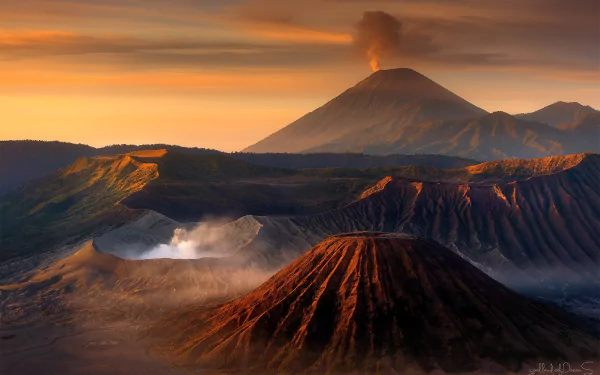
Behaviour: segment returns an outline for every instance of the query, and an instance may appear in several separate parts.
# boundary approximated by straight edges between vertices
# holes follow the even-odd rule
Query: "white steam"
[[[232,241],[229,229],[221,222],[212,220],[201,223],[191,230],[180,228],[175,229],[172,237],[169,243],[158,245],[138,255],[136,259],[155,259],[159,258],[182,259],[196,259],[210,257],[222,257],[230,255],[236,248],[237,241]]]

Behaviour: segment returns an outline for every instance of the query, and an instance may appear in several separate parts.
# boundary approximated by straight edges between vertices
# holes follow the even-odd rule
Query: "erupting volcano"
[[[578,360],[596,357],[597,340],[569,316],[551,307],[531,301],[502,286],[452,252],[434,241],[394,234],[359,232],[329,237],[249,294],[215,308],[196,308],[166,318],[150,330],[150,336],[168,338],[167,350],[174,351],[181,360],[208,368],[256,373],[315,374],[394,374],[411,368],[419,370],[470,371],[485,368],[516,371],[525,363],[541,360]]]

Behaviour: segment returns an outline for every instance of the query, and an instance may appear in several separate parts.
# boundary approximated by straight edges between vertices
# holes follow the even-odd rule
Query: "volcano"
[[[451,251],[434,241],[394,234],[367,232],[356,232],[329,237],[249,294],[214,308],[195,308],[169,316],[149,330],[149,334],[168,342],[161,348],[173,351],[180,359],[207,368],[248,373],[309,374],[394,374],[409,369],[423,370],[468,371],[484,368],[517,371],[526,363],[542,360],[579,360],[597,357],[598,340],[570,316],[552,307],[528,300],[498,283]]]
[[[257,153],[279,152],[288,153],[361,153],[373,155],[404,154],[435,154],[464,157],[484,161],[508,158],[531,158],[587,152],[599,152],[597,118],[587,117],[598,113],[592,108],[573,103],[559,103],[530,114],[512,116],[504,112],[488,113],[458,96],[414,70],[403,68],[377,71],[321,107],[309,113],[268,137],[244,150]],[[587,124],[580,129],[592,129],[584,131],[572,131],[571,127],[584,120]]]
[[[582,121],[587,115],[597,115],[599,112],[592,107],[580,104],[576,102],[565,102],[559,101],[534,112],[516,115],[516,117],[527,120],[541,122],[557,128],[567,128],[578,122]]]
[[[379,70],[321,107],[307,114],[284,128],[243,151],[250,152],[284,152],[289,153],[309,151],[319,146],[327,144],[352,133],[361,131],[374,126],[395,129],[425,121],[471,118],[487,113],[414,70],[406,68]]]

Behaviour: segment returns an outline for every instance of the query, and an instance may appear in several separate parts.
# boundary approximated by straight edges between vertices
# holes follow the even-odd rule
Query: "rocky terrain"
[[[370,168],[365,170],[336,168],[310,169],[291,169],[252,164],[224,154],[169,151],[165,149],[135,151],[115,156],[84,157],[69,165],[38,179],[30,181],[0,199],[0,261],[31,256],[90,239],[134,220],[146,210],[152,210],[179,221],[190,222],[213,216],[234,219],[247,214],[262,215],[300,215],[320,212],[340,207],[354,200],[364,189],[389,173],[404,173],[405,167]],[[448,159],[435,157],[429,161],[439,160],[434,165],[444,166]],[[456,159],[457,165],[472,165],[472,162]],[[429,158],[424,156],[415,159],[426,163]],[[367,160],[364,155],[355,160]]]
[[[154,149],[110,157],[85,158],[42,179],[27,184],[1,204],[12,220],[4,228],[0,250],[11,257],[0,265],[1,356],[11,372],[34,373],[46,368],[69,374],[76,367],[61,368],[68,358],[88,358],[101,373],[111,373],[102,363],[111,358],[130,371],[146,366],[154,370],[155,357],[172,351],[145,352],[145,343],[137,341],[138,330],[175,311],[192,310],[194,319],[216,304],[242,295],[303,255],[329,236],[352,231],[382,231],[409,234],[435,240],[484,273],[528,295],[593,318],[587,325],[597,325],[598,299],[599,230],[598,181],[600,161],[596,153],[522,160],[510,159],[450,169],[420,166],[357,169],[295,170],[257,166],[221,155],[192,155]],[[180,222],[151,209],[215,200],[224,185],[238,186],[240,192],[250,185],[264,186],[277,203],[277,192],[295,193],[328,186],[319,193],[336,200],[335,208],[291,216],[259,215],[208,219],[201,222]],[[447,369],[438,345],[425,345],[427,354],[409,350],[414,371],[432,368]],[[516,370],[517,362],[478,362],[470,345],[460,355],[466,355],[462,370],[483,368]],[[343,355],[358,361],[367,357],[352,357],[348,339],[345,345],[313,363],[348,366],[334,359]],[[295,363],[293,351],[282,350],[282,358],[256,363],[269,368]],[[158,194],[150,206],[127,207],[134,197],[149,193]],[[300,326],[287,326],[280,333],[300,334]],[[240,197],[257,200],[254,191],[248,188]],[[301,206],[308,195],[297,195],[293,203]],[[382,358],[381,366],[404,366],[407,362],[393,364]],[[180,343],[190,338],[187,332],[173,339]],[[555,353],[544,345],[536,355]],[[157,373],[169,373],[170,368],[156,365]],[[525,344],[510,349],[531,352]],[[36,361],[23,360],[28,353],[36,356]],[[371,369],[373,361],[359,362]],[[156,249],[178,252],[165,255]],[[446,342],[441,348],[455,347]]]
[[[363,190],[357,190],[338,208],[315,214],[279,217],[251,215],[223,221],[210,231],[220,233],[216,238],[227,238],[228,256],[271,270],[280,268],[329,235],[356,230],[374,230],[407,233],[431,238],[453,249],[495,277],[507,282],[517,280],[519,284],[542,281],[547,284],[595,281],[599,265],[599,231],[598,180],[600,161],[597,154],[579,154],[565,157],[490,162],[459,169],[438,169],[427,167],[412,167],[377,170],[377,173],[394,172],[378,182],[373,171],[363,170]],[[147,209],[155,207],[139,205],[135,211],[123,207],[114,199],[115,212],[133,212],[137,215],[117,229],[101,232],[95,236],[94,243],[98,249],[121,257],[137,259],[154,246],[169,243],[176,228],[194,229],[195,223],[184,224]],[[212,185],[193,182],[188,187],[180,177],[166,175],[168,186],[178,187],[173,194],[163,194],[164,198],[184,204],[191,198],[181,191]],[[270,185],[288,176],[265,179]],[[136,193],[126,198],[125,202],[136,197]],[[202,178],[211,179],[204,173]]]
[[[141,189],[158,176],[157,164],[147,163],[133,155],[125,154],[114,157],[81,158],[72,164],[40,179],[25,184],[18,190],[0,199],[0,221],[2,228],[0,235],[0,261],[42,253],[60,245],[74,243],[99,234],[111,228],[117,227],[134,218],[139,213],[128,209],[120,203],[124,198]],[[151,155],[162,154],[158,152]]]
[[[597,285],[600,265],[599,206],[600,193],[597,188],[600,164],[598,155],[590,154],[514,162],[488,163],[472,167],[460,173],[450,172],[450,178],[465,178],[468,171],[474,181],[458,182],[430,181],[387,177],[364,192],[359,199],[339,209],[313,215],[280,218],[249,216],[237,220],[239,228],[250,228],[258,234],[238,251],[238,256],[249,256],[256,262],[272,266],[291,256],[298,256],[329,235],[358,230],[372,230],[412,234],[433,239],[447,246],[479,266],[491,275],[507,283],[521,286],[540,283],[554,287],[568,283],[572,286],[577,283]]]
[[[473,371],[520,371],[524,364],[540,361],[596,360],[599,341],[581,322],[555,308],[528,300],[501,285],[451,251],[430,240],[394,234],[358,232],[329,237],[250,293],[216,308],[193,308],[166,317],[149,330],[149,336],[157,338],[159,351],[173,353],[179,361],[196,364],[202,368],[245,373],[346,374],[396,374],[409,369],[429,371],[439,369],[448,372]]]

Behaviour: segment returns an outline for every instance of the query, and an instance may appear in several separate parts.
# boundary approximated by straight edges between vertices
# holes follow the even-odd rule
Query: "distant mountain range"
[[[597,111],[592,108],[575,103],[557,103],[532,113],[513,116],[503,112],[489,114],[413,70],[404,68],[378,71],[321,107],[313,111],[268,137],[244,150],[248,152],[294,152],[301,153],[324,152],[357,152],[382,155],[396,153],[428,153],[450,155],[486,160],[506,158],[529,158],[585,152],[596,152],[600,150],[600,122]]]
[[[590,115],[598,115],[598,111],[589,106],[585,106],[575,102],[557,102],[532,113],[520,114],[514,116],[525,120],[541,122],[557,128],[566,129],[572,127],[572,125],[583,120]]]
[[[412,165],[426,165],[441,168],[457,168],[477,163],[470,159],[440,155],[389,155],[381,156],[352,153],[338,154],[331,153],[311,154],[292,154],[286,153],[276,154],[234,153],[229,154],[212,149],[199,148],[160,144],[142,145],[115,145],[97,148],[82,144],[53,141],[49,142],[43,141],[19,140],[21,141],[0,141],[0,195],[12,190],[29,180],[41,177],[74,162],[79,157],[110,156],[141,150],[167,149],[178,153],[198,155],[216,154],[229,155],[235,158],[255,164],[275,167],[296,169],[309,168],[347,168],[358,169],[374,167],[386,167]]]

